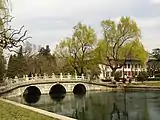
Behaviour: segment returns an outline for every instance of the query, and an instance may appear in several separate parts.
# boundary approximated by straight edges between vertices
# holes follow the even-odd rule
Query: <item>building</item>
[[[149,58],[147,64],[147,70],[150,78],[151,77],[159,77],[160,75],[160,60],[157,59],[151,55],[149,55]]]
[[[136,76],[142,71],[146,71],[146,68],[141,65],[139,60],[126,60],[126,62],[124,66],[122,66],[122,68],[115,70],[119,72],[120,72],[122,78],[125,74],[127,77],[131,77]],[[100,79],[103,79],[112,77],[111,72],[112,74],[112,69],[108,66],[100,64],[99,66],[101,70],[100,77]]]

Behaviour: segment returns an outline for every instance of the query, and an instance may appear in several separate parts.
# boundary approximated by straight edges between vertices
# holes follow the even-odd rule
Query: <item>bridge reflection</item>
[[[35,103],[39,101],[41,94],[41,93],[40,89],[35,86],[30,86],[26,88],[23,94],[24,100],[28,103]],[[56,84],[52,86],[49,92],[49,94],[52,100],[56,101],[60,101],[64,99],[66,94],[66,90],[64,86],[60,84]],[[86,89],[84,85],[82,84],[79,84],[75,85],[75,86],[73,90],[73,94],[74,92],[75,97],[82,98],[86,93]]]
[[[144,119],[145,120],[149,120],[150,115],[148,111],[149,109],[147,108],[151,107],[152,108],[155,103],[149,104],[147,99],[145,95],[147,93],[135,93],[135,92],[124,95],[124,93],[118,92],[112,92],[108,93],[104,92],[88,92],[83,96],[79,96],[72,93],[67,93],[65,97],[52,99],[49,94],[45,95],[41,95],[40,99],[35,103],[28,103],[22,98],[17,97],[15,101],[25,104],[26,104],[42,109],[53,112],[71,117],[76,118],[79,120],[127,120],[129,117],[129,120],[140,120]],[[119,112],[120,117],[116,118],[115,114],[113,114],[117,112]],[[128,117],[124,115],[124,111],[128,113]],[[124,98],[125,96],[126,102],[126,106],[124,103]],[[151,95],[155,96],[155,94],[156,93],[152,94]],[[160,94],[157,94],[156,96],[160,96]],[[126,110],[125,106],[126,107],[128,108]],[[157,104],[156,106],[153,107],[157,107]],[[151,116],[154,118],[156,117]],[[158,104],[160,103],[159,101]],[[153,119],[156,120],[158,119]]]

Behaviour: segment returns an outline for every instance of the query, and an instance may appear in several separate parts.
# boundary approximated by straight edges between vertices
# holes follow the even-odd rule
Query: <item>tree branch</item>
[[[12,16],[9,20],[8,18],[7,20],[8,16],[3,16],[5,17],[1,18],[2,19],[2,23],[3,27],[1,32],[0,33],[0,46],[4,49],[8,49],[10,51],[14,51],[14,52],[16,51],[12,49],[15,48],[16,46],[16,48],[21,46],[21,42],[22,43],[26,40],[30,38],[32,37],[27,36],[26,38],[27,30],[24,31],[22,35],[19,34],[21,34],[24,27],[23,25],[19,30],[17,30],[12,28],[11,25],[8,24],[13,20],[13,18]]]

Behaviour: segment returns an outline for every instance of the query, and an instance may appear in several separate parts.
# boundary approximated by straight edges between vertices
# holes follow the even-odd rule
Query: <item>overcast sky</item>
[[[72,29],[74,25],[81,21],[81,22],[85,24],[90,25],[94,28],[99,38],[101,36],[101,32],[100,21],[107,19],[111,19],[118,20],[122,16],[129,16],[133,19],[135,19],[142,32],[142,42],[147,50],[151,51],[152,48],[160,47],[160,0],[12,0],[12,11],[11,13],[15,18],[12,23],[13,27],[18,28],[23,24],[28,31],[28,34],[33,37],[30,41],[35,44],[44,46],[49,44],[53,49],[57,43],[63,38],[71,35],[73,30]]]

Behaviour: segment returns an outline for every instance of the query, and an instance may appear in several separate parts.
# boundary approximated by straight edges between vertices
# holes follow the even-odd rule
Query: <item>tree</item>
[[[66,60],[68,64],[69,65],[76,71],[78,75],[82,75],[81,74],[86,72],[86,68],[89,63],[92,59],[91,57],[90,59],[91,53],[95,48],[97,41],[95,31],[89,26],[87,26],[81,23],[79,23],[73,28],[74,30],[72,37],[64,39],[64,40],[59,43],[60,44],[56,46],[55,52],[57,56]]]
[[[159,77],[160,75],[160,49],[158,48],[156,48],[152,50],[152,53],[150,53],[150,58],[149,56],[148,63],[147,62],[148,65],[148,71],[150,76],[152,76]]]
[[[27,72],[26,65],[27,67],[26,60],[23,54],[23,50],[22,46],[21,46],[18,53],[17,54],[17,58],[16,56],[17,62],[17,66],[16,64],[17,68],[17,76],[19,77],[23,77],[23,74],[24,76]]]
[[[144,71],[142,71],[142,73],[141,71],[137,77],[137,80],[142,82],[147,80],[148,76],[148,73]]]
[[[9,12],[9,5],[8,7],[9,3],[8,5],[9,1],[10,0],[0,0],[0,13],[3,14],[8,14]]]
[[[156,48],[152,50],[153,52],[152,51],[152,56],[158,60],[159,62],[160,60],[160,48]]]
[[[12,78],[16,77],[14,76],[23,77],[27,72],[27,63],[25,58],[23,54],[23,50],[22,45],[19,50],[20,51],[15,54],[10,56],[8,64],[7,75],[7,77]]]
[[[4,14],[6,16],[7,16],[9,12],[8,9],[7,2],[9,1],[5,0],[0,0],[0,31],[4,28],[3,19]],[[5,73],[5,60],[3,54],[3,50],[0,45],[0,82],[3,82],[3,78]]]
[[[14,18],[9,15],[9,7],[10,7],[8,3],[9,3],[9,0],[0,0],[0,14],[1,12],[0,21],[0,47],[3,49],[14,50],[11,48],[15,47],[19,47],[21,42],[24,42],[22,41],[29,39],[27,38],[32,38],[30,37],[26,37],[27,29],[22,35],[22,30],[24,27],[23,25],[19,30],[13,29],[11,25],[10,24],[10,23],[12,20]]]
[[[3,82],[3,78],[5,73],[5,60],[1,52],[0,54],[0,83]]]
[[[43,75],[45,73],[50,75],[54,72],[56,71],[56,58],[54,54],[52,55],[51,56],[49,45],[47,45],[46,48],[42,47],[40,48],[39,52],[35,57],[34,55],[33,61],[34,61],[36,66],[35,67],[35,73],[37,73]]]
[[[117,69],[122,67],[125,63],[127,59],[130,59],[130,55],[136,57],[135,52],[133,53],[135,54],[131,54],[135,48],[136,47],[141,51],[146,53],[142,45],[139,40],[140,36],[141,38],[141,34],[140,30],[137,25],[136,22],[128,17],[121,17],[120,22],[119,20],[118,24],[112,20],[103,20],[101,23],[101,27],[102,25],[104,39],[103,40],[99,42],[99,46],[98,50],[101,50],[100,56],[101,60],[101,64],[103,64],[110,67],[112,70],[113,77]],[[140,49],[138,45],[142,46],[140,47]]]
[[[32,74],[36,74],[36,70],[37,70],[36,66],[37,66],[36,58],[38,53],[37,46],[36,45],[31,43],[27,41],[26,41],[23,46],[22,48],[23,48],[22,52],[23,50],[23,54],[26,64],[25,62],[26,73],[24,74],[28,75],[32,73]],[[40,67],[40,64],[39,65]]]
[[[11,22],[13,18],[7,19],[5,15],[2,19],[2,25],[5,27],[1,29],[0,36],[0,47],[4,49],[6,49],[10,51],[14,51],[14,49],[12,48],[16,47],[16,48],[21,46],[22,43],[26,40],[30,38],[32,37],[26,37],[27,31],[26,29],[24,32],[25,33],[22,33],[22,29],[25,27],[23,26],[18,30],[14,29],[9,25],[7,24]]]
[[[51,51],[48,44],[47,46],[46,44],[46,48],[42,47],[40,48],[39,53],[40,55],[49,56],[50,55],[50,51]]]
[[[14,51],[15,46],[17,48],[19,48],[22,44],[23,42],[29,38],[32,38],[30,37],[26,37],[27,31],[26,29],[22,34],[22,31],[24,27],[23,25],[19,30],[13,29],[11,25],[10,24],[10,23],[12,20],[14,18],[9,15],[9,7],[10,7],[8,3],[9,3],[9,0],[1,0],[0,3],[0,15],[1,13],[0,18],[0,54],[3,53],[3,50],[6,49],[10,51]],[[9,75],[13,77],[16,73],[15,74],[10,72]],[[16,56],[15,56],[11,58],[16,58]],[[2,60],[3,58],[1,57],[0,59]],[[8,72],[6,73],[8,74]]]
[[[7,71],[7,77],[12,78],[13,78],[18,74],[17,69],[18,69],[17,64],[18,64],[17,60],[17,56],[14,54],[15,55],[11,55],[9,59]]]
[[[31,43],[27,41],[23,44],[23,52],[24,56],[28,57],[38,53],[38,50],[37,47],[38,49],[37,45]]]

